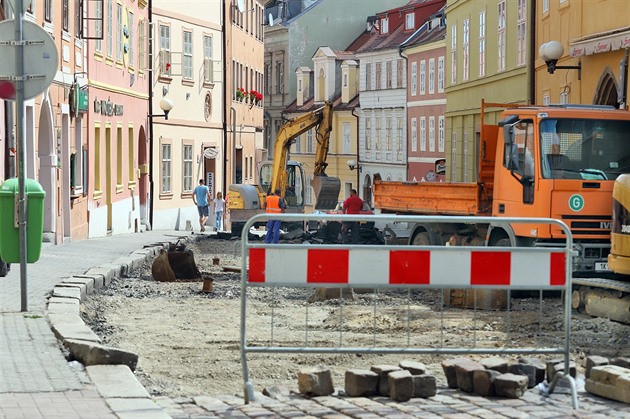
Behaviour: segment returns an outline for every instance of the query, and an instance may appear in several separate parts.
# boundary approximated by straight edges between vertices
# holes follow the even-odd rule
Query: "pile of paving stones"
[[[486,397],[493,396],[512,398],[520,398],[530,389],[545,381],[550,383],[556,374],[564,371],[564,358],[555,358],[544,362],[537,358],[519,358],[514,362],[497,357],[488,358],[477,361],[463,357],[443,361],[442,366],[449,388],[456,389]],[[358,397],[384,396],[399,402],[407,401],[413,398],[426,398],[435,396],[437,392],[436,377],[427,373],[425,365],[419,362],[404,360],[397,365],[376,365],[368,369],[352,369],[345,372],[344,392],[346,396]],[[587,360],[586,379],[586,390],[595,394],[630,404],[630,358],[616,358],[612,360],[597,356],[592,356]],[[304,368],[298,374],[298,386],[300,394],[312,396],[331,396],[335,391],[330,370],[323,366]],[[572,360],[569,364],[569,375],[576,379],[577,372],[575,364]]]

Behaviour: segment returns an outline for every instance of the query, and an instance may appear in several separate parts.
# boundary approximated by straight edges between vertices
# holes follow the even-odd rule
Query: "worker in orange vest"
[[[285,203],[281,195],[281,191],[278,187],[274,192],[269,194],[266,198],[265,203],[265,212],[271,214],[276,214],[283,213],[286,207]],[[279,220],[269,220],[267,223],[267,230],[265,240],[266,243],[278,243],[279,239],[279,233],[281,221]]]

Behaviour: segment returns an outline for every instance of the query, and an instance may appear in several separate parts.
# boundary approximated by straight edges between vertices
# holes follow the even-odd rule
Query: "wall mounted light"
[[[581,80],[581,61],[579,61],[577,66],[560,66],[556,65],[558,61],[564,53],[564,49],[561,43],[553,40],[548,42],[541,45],[539,49],[539,54],[542,59],[546,63],[548,72],[552,74],[558,69],[574,69],[578,70],[578,80]]]
[[[360,164],[358,164],[356,160],[352,159],[350,160],[348,160],[347,163],[348,166],[351,171],[355,170],[355,167],[360,173],[362,168]]]
[[[168,115],[170,111],[171,111],[173,107],[173,103],[170,99],[166,98],[162,98],[162,99],[159,104],[160,108],[164,113],[162,115],[160,114],[150,114],[146,116],[151,120],[152,118],[159,117],[164,117],[166,121],[167,119],[168,121]]]

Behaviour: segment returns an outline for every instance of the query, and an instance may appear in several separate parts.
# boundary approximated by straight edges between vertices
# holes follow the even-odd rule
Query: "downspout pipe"
[[[357,167],[355,168],[357,171],[357,181],[356,188],[358,196],[360,196],[361,192],[360,187],[360,169],[359,171],[360,164],[359,155],[360,157],[359,148],[360,141],[359,136],[359,115],[355,114],[356,108],[353,108],[352,112],[351,113],[356,119],[357,144],[356,145],[357,149],[356,150]]]
[[[405,67],[403,68],[408,68],[408,58],[407,56],[403,54],[404,48],[404,43],[399,46],[398,52],[400,57],[405,60]],[[405,159],[405,179],[409,179],[409,161],[408,154]],[[405,98],[405,121],[408,121],[409,117],[408,112],[408,107],[406,106],[407,98]],[[405,144],[407,147],[407,140],[405,137]],[[405,89],[405,95],[407,95],[407,89]]]
[[[148,115],[147,119],[149,126],[149,143],[148,154],[149,176],[149,206],[147,216],[145,220],[145,224],[148,230],[152,230],[154,207],[154,197],[153,162],[154,138],[153,121],[151,115],[153,115],[153,65],[149,65],[148,102]],[[153,64],[153,36],[148,36],[148,47],[149,63]],[[152,28],[153,21],[152,14],[153,0],[148,0],[148,14],[149,28]]]
[[[223,69],[223,79],[224,83],[223,88],[223,107],[222,111],[223,115],[223,148],[222,152],[223,160],[223,187],[224,195],[226,198],[228,193],[227,172],[227,161],[228,139],[228,123],[227,119],[228,107],[228,87],[226,83],[227,79],[227,63],[224,62]],[[226,27],[228,23],[226,13],[226,1],[222,1],[222,34],[222,53],[225,61],[228,58],[226,54],[227,52],[227,44]],[[229,67],[232,68],[231,62]]]
[[[536,58],[535,53],[538,49],[535,44],[536,40],[536,34],[534,33],[533,26],[534,28],[533,22],[536,22],[536,1],[530,2],[531,6],[531,16],[529,20],[530,28],[529,27],[530,37],[530,47],[529,82],[529,97],[528,104],[537,104],[536,91],[536,73],[535,64]]]

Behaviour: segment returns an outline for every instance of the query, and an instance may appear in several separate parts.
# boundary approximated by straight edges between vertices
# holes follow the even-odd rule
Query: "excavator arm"
[[[313,181],[311,183],[315,191],[316,199],[315,209],[332,209],[336,206],[340,189],[340,179],[335,177],[329,177],[325,174],[326,162],[329,148],[330,134],[332,127],[332,105],[331,101],[326,101],[323,107],[314,110],[292,119],[283,125],[276,136],[272,169],[271,190],[280,189],[285,197],[288,182],[287,177],[286,165],[289,157],[289,149],[294,139],[317,125],[317,147]]]

